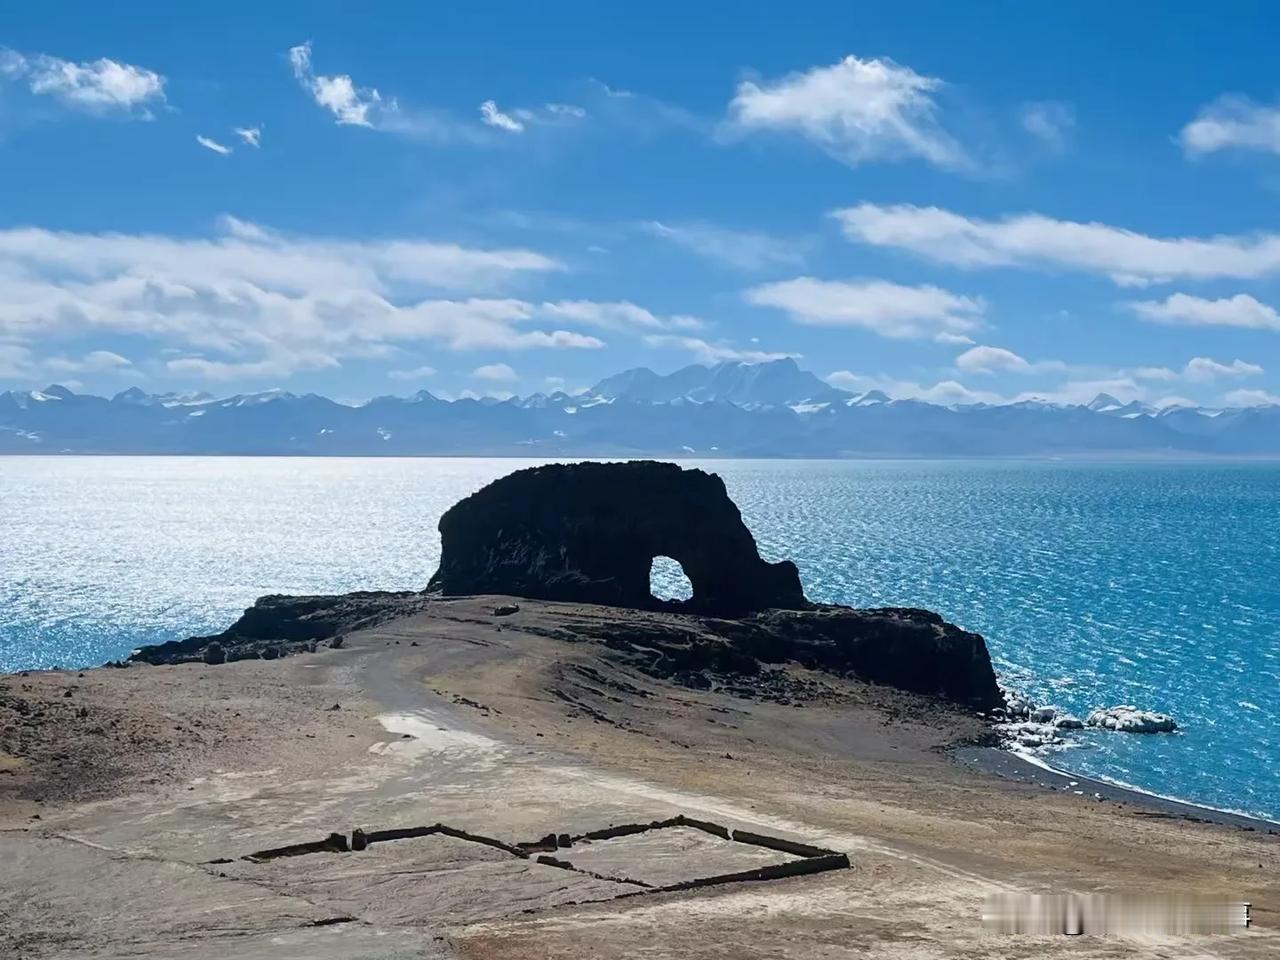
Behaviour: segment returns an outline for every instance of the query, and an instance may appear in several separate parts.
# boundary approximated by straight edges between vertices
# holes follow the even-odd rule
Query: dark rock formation
[[[721,615],[735,615],[771,608],[808,607],[794,563],[768,563],[759,556],[755,542],[719,476],[651,460],[622,463],[584,463],[523,469],[496,481],[450,508],[441,518],[442,560],[428,588],[455,595],[488,593],[639,608],[670,607],[650,594],[650,569],[654,557],[668,556],[680,562],[694,590],[686,608]]]
[[[805,686],[778,668],[795,665],[829,674],[858,679],[926,695],[985,711],[1004,705],[985,643],[979,634],[965,631],[932,612],[906,608],[857,609],[817,604],[805,611],[770,610],[736,619],[649,616],[587,617],[566,620],[561,627],[545,630],[530,624],[523,629],[570,641],[592,640],[607,647],[606,658],[654,677],[701,689],[715,688],[741,696],[784,701],[805,698]]]
[[[490,609],[495,619],[521,613],[506,628],[574,642],[597,641],[605,658],[657,678],[748,697],[767,697],[784,702],[803,697],[805,681],[789,675],[787,665],[878,683],[989,711],[1003,704],[983,637],[952,625],[933,612],[913,609],[854,609],[807,602],[794,564],[764,562],[719,476],[670,464],[643,462],[555,465],[517,471],[456,504],[441,518],[442,561],[428,589],[454,595],[496,594],[680,613],[676,615],[600,610],[522,611],[517,603],[502,603]],[[311,597],[264,596],[224,633],[142,648],[131,659],[152,663],[273,658],[315,649],[319,640],[338,650],[347,634],[419,612],[442,599],[438,593],[403,592]],[[649,592],[650,565],[656,555],[678,559],[694,587],[692,599],[684,604],[657,600]]]
[[[262,597],[223,633],[213,636],[199,636],[143,647],[133,652],[129,660],[153,664],[201,661],[211,664],[254,658],[270,659],[312,650],[317,640],[329,640],[332,648],[340,648],[343,634],[417,612],[425,606],[427,599],[423,594],[414,592],[357,592],[338,596],[291,596],[275,595]]]

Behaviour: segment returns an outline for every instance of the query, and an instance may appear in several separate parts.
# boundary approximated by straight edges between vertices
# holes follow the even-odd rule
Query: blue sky
[[[786,4],[691,5],[335,3],[12,5],[0,26],[0,386],[236,392],[279,387],[352,399],[426,389],[446,397],[580,388],[622,368],[789,356],[840,386],[953,402],[1031,397],[1085,401],[1099,391],[1155,403],[1247,404],[1280,401],[1280,79],[1272,43],[1280,25],[1267,4],[986,4]]]

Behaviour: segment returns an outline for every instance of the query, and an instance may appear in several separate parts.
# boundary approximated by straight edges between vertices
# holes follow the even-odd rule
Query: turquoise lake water
[[[1179,735],[1150,737],[1085,732],[1082,747],[1056,753],[1049,762],[1061,768],[1220,808],[1280,819],[1280,464],[1157,464],[720,461],[697,464],[722,475],[768,559],[795,559],[811,598],[860,605],[925,606],[986,637],[1001,676],[1039,701],[1056,703],[1082,715],[1093,707],[1125,702],[1174,714],[1184,729]],[[260,594],[421,588],[438,563],[437,517],[457,499],[529,461],[461,460],[158,458],[0,458],[0,670],[96,664],[125,655],[137,645],[222,629]]]

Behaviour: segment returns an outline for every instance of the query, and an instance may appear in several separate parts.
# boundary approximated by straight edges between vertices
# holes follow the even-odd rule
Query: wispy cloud
[[[943,380],[930,385],[881,374],[868,375],[848,370],[838,370],[826,376],[825,380],[833,386],[856,393],[879,391],[894,399],[913,399],[946,406],[974,403],[1004,403],[1006,398],[995,392],[973,389],[953,380]]]
[[[939,208],[908,205],[884,206],[868,203],[832,212],[847,238],[865,244],[909,251],[935,261],[965,267],[1032,267],[1077,270],[1105,275],[1120,285],[1139,285],[1183,278],[1256,278],[1280,271],[1280,234],[1264,233],[1246,236],[1184,237],[1160,238],[1096,222],[1087,223],[1058,220],[1038,214],[1022,214],[991,220],[968,217]]]
[[[1233,407],[1275,406],[1280,404],[1280,397],[1265,390],[1257,389],[1239,389],[1225,393],[1224,400],[1227,405]]]
[[[321,75],[314,70],[312,45],[309,41],[291,48],[287,53],[295,78],[316,104],[330,113],[339,125],[368,128],[415,139],[436,142],[481,143],[486,141],[486,131],[478,124],[464,121],[444,111],[422,108],[407,108],[394,97],[385,97],[377,88],[360,86],[347,74]]]
[[[1143,367],[1131,372],[1136,379],[1163,382],[1181,381],[1199,383],[1223,379],[1242,378],[1262,375],[1265,371],[1260,365],[1236,359],[1228,363],[1205,357],[1194,357],[1186,363],[1183,368],[1176,370],[1165,367]]]
[[[514,133],[523,133],[525,128],[523,123],[499,109],[495,101],[487,100],[482,103],[479,109],[482,121],[486,125]]]
[[[1280,331],[1280,314],[1272,307],[1246,294],[1238,294],[1228,298],[1207,299],[1177,292],[1162,301],[1136,301],[1125,305],[1145,320],[1171,325],[1206,327],[1228,327]]]
[[[739,270],[754,271],[777,265],[798,265],[803,262],[806,244],[798,241],[785,241],[760,232],[735,230],[703,222],[669,224],[657,221],[651,221],[640,225],[645,231],[711,261]]]
[[[162,104],[165,99],[165,78],[155,71],[107,58],[78,63],[45,54],[26,55],[8,48],[0,48],[0,76],[25,82],[33,95],[52,97],[68,107],[95,113],[116,113],[151,118],[147,106]]]
[[[724,361],[739,361],[751,363],[767,362],[790,357],[801,357],[799,353],[766,351],[754,349],[742,349],[727,343],[714,343],[696,337],[667,334],[652,334],[644,336],[644,341],[649,347],[679,349],[693,354],[701,363],[716,363]]]
[[[1261,105],[1241,96],[1224,96],[1203,108],[1195,119],[1186,125],[1180,132],[1180,142],[1188,156],[1199,156],[1223,150],[1251,150],[1280,155],[1280,107]]]
[[[388,372],[388,377],[395,380],[404,381],[416,381],[426,379],[435,376],[437,372],[436,368],[426,365],[406,369],[393,369]]]
[[[1076,124],[1075,110],[1069,105],[1058,101],[1042,101],[1025,103],[1020,112],[1020,121],[1023,129],[1041,142],[1052,151],[1059,152],[1066,148],[1068,139]]]
[[[232,131],[247,145],[256,148],[261,147],[261,137],[262,131],[261,126],[254,126],[252,127],[237,127]]]
[[[879,280],[825,281],[807,276],[758,286],[747,291],[745,297],[748,303],[782,309],[794,322],[812,326],[861,328],[890,339],[961,338],[980,327],[985,306],[980,299],[963,296],[934,286],[906,286]]]
[[[956,169],[971,165],[962,147],[940,126],[934,95],[943,82],[886,59],[862,59],[849,55],[837,63],[790,74],[775,81],[742,80],[729,107],[730,126],[738,131],[792,133],[804,137],[838,160],[852,166],[875,160],[922,159],[938,167]]]
[[[203,135],[195,135],[196,142],[201,146],[211,151],[224,156],[232,154],[232,149],[210,138]]]
[[[348,74],[324,75],[315,73],[312,63],[312,45],[309,41],[289,49],[289,59],[295,77],[302,86],[309,91],[317,104],[331,112],[339,124],[372,127],[371,112],[383,109],[383,99],[377,88],[362,88],[357,86]]]
[[[660,316],[645,308],[628,301],[561,300],[541,304],[538,312],[544,316],[607,329],[626,330],[700,330],[706,324],[698,318],[685,315]]]

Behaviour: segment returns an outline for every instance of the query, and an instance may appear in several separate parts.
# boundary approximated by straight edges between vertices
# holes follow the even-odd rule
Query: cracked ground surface
[[[350,636],[343,648],[276,661],[34,674],[0,680],[0,956],[34,960],[57,957],[253,958],[608,957],[1263,957],[1280,955],[1280,837],[1139,814],[1135,809],[983,777],[952,763],[938,747],[981,731],[976,723],[908,696],[824,677],[797,677],[821,694],[798,706],[668,686],[620,668],[599,645],[548,637],[570,619],[623,613],[522,602],[519,615],[493,618],[493,597],[438,603],[423,613]],[[854,868],[767,882],[620,897],[636,888],[442,836],[375,845],[357,854],[320,854],[256,864],[240,859],[251,852],[343,832],[445,823],[508,843],[682,814],[847,852]],[[984,894],[1003,890],[1199,892],[1253,901],[1255,929],[1240,936],[1164,939],[996,937],[983,934],[978,918]],[[595,873],[667,880],[710,873],[727,847],[672,832],[557,851]]]

